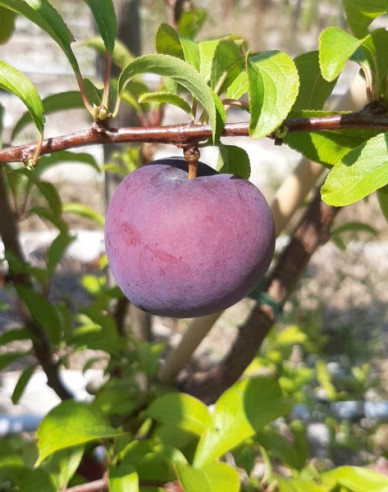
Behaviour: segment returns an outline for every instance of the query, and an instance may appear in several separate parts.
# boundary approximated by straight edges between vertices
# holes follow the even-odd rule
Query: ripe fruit
[[[197,176],[194,180],[187,177],[187,164],[183,158],[169,158],[155,161],[136,170],[127,176],[118,187],[111,201],[106,215],[105,234],[106,253],[114,276],[119,286],[131,302],[140,308],[158,315],[177,317],[194,317],[224,310],[248,294],[263,276],[268,268],[274,252],[274,228],[271,212],[261,192],[248,181],[229,174],[219,174],[207,165],[199,163]]]

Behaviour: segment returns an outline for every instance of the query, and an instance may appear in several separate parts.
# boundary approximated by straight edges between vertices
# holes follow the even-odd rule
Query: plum
[[[204,163],[199,163],[197,178],[188,180],[187,163],[183,158],[167,158],[142,166],[128,175],[117,188],[107,210],[105,228],[105,247],[111,270],[119,286],[130,301],[141,309],[157,315],[183,318],[204,315],[221,311],[234,304],[248,294],[261,279],[269,267],[274,251],[275,236],[272,214],[262,193],[250,182],[230,174],[220,174]]]

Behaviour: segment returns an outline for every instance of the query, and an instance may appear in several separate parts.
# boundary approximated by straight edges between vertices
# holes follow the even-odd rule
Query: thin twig
[[[69,488],[64,491],[65,492],[99,492],[103,490],[107,490],[108,488],[108,482],[107,478],[104,478],[97,480],[80,485]]]
[[[170,144],[182,146],[194,141],[201,142],[212,137],[212,129],[210,125],[182,125],[162,126],[145,128],[127,127],[112,129],[94,124],[91,128],[83,131],[47,139],[42,142],[41,155],[77,147],[90,145],[112,143],[145,142]],[[312,131],[329,131],[349,129],[373,129],[388,130],[388,118],[381,110],[375,111],[375,108],[368,107],[362,111],[351,113],[318,117],[302,118],[285,120],[282,126],[282,133],[288,133]],[[37,142],[24,145],[4,148],[0,152],[0,163],[13,162],[27,162],[28,158],[36,151]],[[249,122],[227,123],[221,136],[228,137],[249,137]],[[269,137],[276,138],[276,134]]]

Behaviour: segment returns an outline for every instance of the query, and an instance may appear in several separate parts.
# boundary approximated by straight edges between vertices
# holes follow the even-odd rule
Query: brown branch
[[[212,403],[229,387],[238,380],[255,356],[263,341],[274,324],[275,318],[275,310],[273,306],[267,305],[265,298],[262,304],[257,304],[245,324],[240,327],[238,335],[229,352],[221,363],[210,371],[196,373],[184,380],[181,386],[183,390],[199,398],[206,403]],[[330,228],[334,218],[340,209],[332,207],[321,201],[318,189],[316,194],[304,216],[294,232],[288,245],[280,256],[269,278],[266,291],[274,303],[281,305],[287,300],[294,286],[316,249],[330,238]]]
[[[83,131],[44,140],[42,144],[41,155],[76,147],[99,144],[135,143],[142,142],[173,144],[181,147],[193,142],[207,141],[212,135],[211,125],[182,125],[162,126],[145,128],[131,127],[112,129],[94,124],[91,128]],[[388,120],[378,103],[373,103],[361,111],[347,114],[285,120],[282,126],[285,134],[289,133],[311,131],[328,131],[348,129],[375,129],[388,130]],[[0,152],[0,163],[13,162],[27,162],[35,154],[37,147],[37,142],[24,145],[4,148]],[[228,137],[249,137],[249,122],[227,123],[221,136]],[[270,137],[277,138],[276,133]]]
[[[104,477],[104,478],[83,484],[66,489],[64,492],[97,492],[104,491],[108,489],[108,479]]]

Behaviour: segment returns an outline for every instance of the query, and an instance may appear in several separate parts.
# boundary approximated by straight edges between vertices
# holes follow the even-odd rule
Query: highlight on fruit
[[[111,270],[119,286],[127,298],[136,306],[153,314],[180,318],[201,316],[221,311],[231,306],[249,294],[266,273],[274,253],[275,237],[273,220],[271,211],[263,195],[251,182],[230,174],[220,174],[206,164],[199,161],[196,178],[188,179],[187,164],[184,158],[174,157],[157,160],[139,168],[128,175],[117,188],[107,210],[105,228],[105,247]]]

